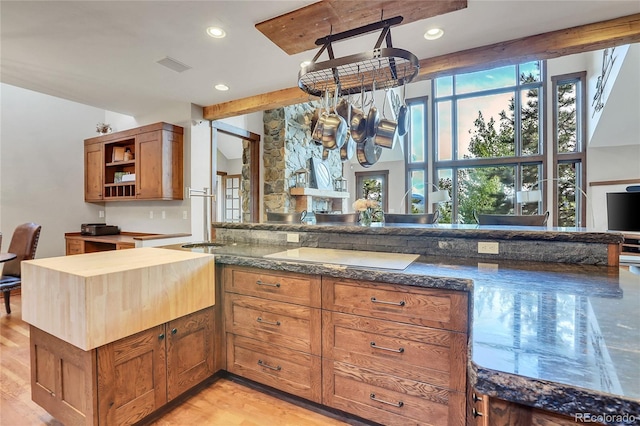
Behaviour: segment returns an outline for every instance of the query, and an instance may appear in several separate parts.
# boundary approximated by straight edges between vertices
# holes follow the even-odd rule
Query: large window
[[[552,77],[553,109],[553,134],[554,140],[553,181],[557,183],[554,187],[553,194],[555,210],[554,225],[571,227],[580,226],[586,226],[586,166],[585,120],[586,102],[585,98],[586,72]]]
[[[427,103],[428,99],[425,97],[407,100],[409,112],[410,122],[409,131],[405,137],[406,145],[405,153],[406,175],[406,183],[405,187],[408,188],[402,199],[402,207],[405,213],[423,213],[427,212],[425,200],[429,191],[426,187],[427,183]]]
[[[537,214],[542,207],[540,203],[516,204],[516,192],[529,189],[542,179],[545,165],[542,111],[544,71],[542,62],[536,61],[527,63],[464,74],[438,78],[431,83],[434,96],[434,167],[433,176],[434,182],[440,189],[449,189],[452,201],[439,206],[441,223],[475,223],[474,213],[521,214]]]

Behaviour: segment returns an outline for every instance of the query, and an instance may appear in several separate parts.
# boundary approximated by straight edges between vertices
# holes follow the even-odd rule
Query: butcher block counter
[[[22,265],[22,289],[23,319],[28,323],[83,350],[87,351],[157,325],[213,305],[215,301],[214,260],[213,255],[185,252],[156,248],[141,248],[123,251],[112,251],[25,261]]]
[[[136,423],[188,390],[214,374],[215,280],[213,255],[148,247],[33,260],[22,262],[22,316],[30,324],[31,398],[58,420],[67,425],[116,425]]]

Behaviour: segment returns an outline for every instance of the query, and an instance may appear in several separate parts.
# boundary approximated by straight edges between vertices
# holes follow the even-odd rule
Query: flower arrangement
[[[98,123],[96,126],[96,131],[100,134],[107,134],[111,132],[112,130],[111,126],[109,124],[103,123]]]
[[[360,221],[363,226],[370,226],[375,209],[379,207],[379,202],[375,200],[370,199],[360,198],[355,201],[352,206],[354,210],[360,212]]]

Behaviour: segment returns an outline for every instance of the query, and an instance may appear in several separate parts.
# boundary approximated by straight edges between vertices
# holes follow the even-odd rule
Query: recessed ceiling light
[[[222,29],[218,27],[208,27],[206,31],[208,35],[214,38],[223,38],[226,36],[226,32]]]
[[[311,61],[310,60],[306,60],[300,63],[300,67],[303,68],[311,64]]]
[[[434,28],[427,30],[424,35],[424,38],[428,40],[434,40],[438,39],[443,36],[444,32],[442,29],[438,28]]]
[[[229,90],[229,87],[224,84],[217,84],[213,87],[218,90],[221,91],[225,91]]]

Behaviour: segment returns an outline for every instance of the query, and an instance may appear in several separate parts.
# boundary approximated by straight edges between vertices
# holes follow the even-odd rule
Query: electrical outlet
[[[100,210],[99,213],[99,218],[103,218],[105,217],[105,213],[104,210]]]
[[[478,242],[478,253],[485,254],[499,254],[499,243],[497,242]]]
[[[299,243],[299,234],[297,233],[287,233],[287,242]]]
[[[162,219],[166,219],[166,212],[163,210],[161,213],[161,215]]]
[[[189,219],[188,218],[188,211],[184,210],[186,211],[183,211],[182,218],[185,220]]]
[[[149,218],[151,219],[155,218],[154,217],[153,211],[150,211],[149,214]]]

